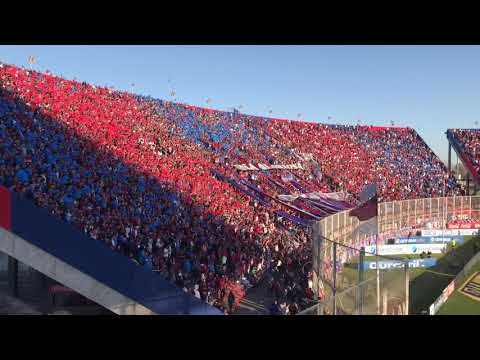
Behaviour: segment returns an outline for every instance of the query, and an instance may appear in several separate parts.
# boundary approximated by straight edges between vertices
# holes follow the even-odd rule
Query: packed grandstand
[[[447,132],[447,136],[459,154],[460,157],[474,178],[478,178],[480,171],[480,129],[449,129]]]
[[[348,126],[267,118],[243,114],[237,111],[226,112],[166,101],[92,85],[0,63],[0,184],[28,198],[78,229],[162,276],[208,303],[223,309],[230,290],[234,290],[236,303],[271,269],[275,275],[272,291],[275,298],[290,305],[293,313],[309,306],[312,301],[310,224],[324,217],[357,206],[359,194],[368,183],[376,183],[379,201],[398,200],[464,194],[453,176],[413,128]],[[455,135],[478,172],[480,168],[480,141],[477,132],[456,130]]]

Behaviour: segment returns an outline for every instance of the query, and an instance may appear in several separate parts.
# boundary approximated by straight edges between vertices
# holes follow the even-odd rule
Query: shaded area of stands
[[[26,129],[29,123],[18,116],[1,122],[9,136],[8,120],[13,120],[17,134],[3,138],[0,144],[4,148],[16,142],[2,158],[1,182],[14,191],[13,218],[13,228],[16,234],[30,241],[41,248],[118,291],[151,308],[156,308],[160,313],[199,312],[208,307],[205,303],[195,298],[193,293],[185,293],[182,288],[170,283],[151,271],[153,266],[144,249],[147,238],[137,239],[144,241],[120,243],[113,247],[111,242],[101,243],[98,228],[90,232],[82,218],[72,219],[71,215],[81,203],[81,198],[65,201],[69,195],[58,190],[45,199],[46,193],[42,191],[42,176],[34,171],[48,163],[50,158],[57,154],[63,157],[65,167],[56,178],[61,180],[63,176],[76,176],[72,170],[79,161],[78,154],[81,152],[95,158],[102,158],[101,167],[103,178],[100,182],[117,177],[116,169],[121,166],[135,180],[144,178],[145,174],[138,172],[106,152],[99,149],[95,150],[95,145],[71,132],[56,120],[36,113],[37,128]],[[183,216],[192,217],[195,210],[188,206],[181,196],[165,188],[160,184],[153,184],[159,195],[173,198],[183,209]],[[10,155],[12,150],[19,153],[28,145],[30,156],[44,156],[48,159],[23,159]],[[103,208],[100,200],[96,207],[91,206],[86,216],[96,216],[99,222],[106,222],[105,216],[99,216]],[[14,104],[19,112],[31,111],[27,105],[16,99]],[[41,131],[43,137],[34,142],[27,142],[26,138],[33,135],[33,131]],[[138,208],[134,207],[126,207],[124,212],[133,219]],[[224,237],[231,237],[234,232],[225,225],[225,229],[220,234]],[[66,179],[66,190],[75,190],[76,183]],[[124,195],[137,199],[133,190],[126,187]],[[70,142],[50,142],[52,134]],[[113,248],[136,261],[130,261],[125,257],[112,251]],[[42,210],[32,206],[34,202],[48,210]],[[49,152],[52,147],[58,147],[62,152]],[[2,100],[12,97],[3,91]],[[83,182],[84,188],[95,184]],[[100,239],[96,240],[90,238],[92,234]],[[75,198],[75,191],[71,191],[72,197]],[[158,300],[168,298],[168,302]],[[28,179],[20,176],[27,174]]]
[[[26,241],[101,283],[158,314],[219,314],[208,305],[165,280],[145,267],[139,266],[124,256],[109,249],[107,245],[85,235],[68,224],[51,216],[47,210],[36,207],[31,202],[20,195],[14,193],[12,201],[12,232]]]

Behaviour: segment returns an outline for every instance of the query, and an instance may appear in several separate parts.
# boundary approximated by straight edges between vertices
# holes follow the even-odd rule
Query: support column
[[[448,170],[450,173],[451,169],[451,145],[449,142],[448,149]]]
[[[466,184],[467,196],[471,195],[470,194],[470,174],[471,173],[467,172],[466,179]]]
[[[365,288],[364,281],[364,267],[365,249],[363,246],[360,251],[358,267],[358,281],[356,301],[356,313],[357,315],[361,315],[363,314],[364,292],[364,286]]]
[[[337,290],[336,276],[337,270],[337,244],[335,241],[333,244],[333,301],[333,315],[337,315],[337,298],[336,300]]]
[[[406,288],[405,301],[405,309],[403,314],[406,315],[410,314],[409,313],[409,303],[410,305],[409,298],[410,291],[409,288],[410,277],[409,270],[409,265],[408,260],[405,264],[404,270],[405,272],[405,279],[406,285],[405,283]]]
[[[14,297],[18,297],[18,261],[12,257],[8,256],[8,282],[9,294]]]

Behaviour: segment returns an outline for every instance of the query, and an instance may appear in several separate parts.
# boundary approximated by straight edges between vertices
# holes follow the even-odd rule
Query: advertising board
[[[466,236],[473,235],[477,234],[479,230],[477,229],[465,229],[451,230],[453,229],[448,230],[436,229],[432,230],[428,229],[423,229],[425,230],[421,230],[421,235],[424,236]]]
[[[480,222],[474,221],[470,221],[466,222],[451,222],[447,224],[447,228],[450,229],[480,229]]]
[[[461,286],[460,292],[468,297],[477,301],[480,301],[480,272],[476,272],[466,281],[462,287]]]
[[[402,237],[395,239],[395,244],[419,244],[442,243],[449,243],[454,240],[458,243],[464,243],[464,236],[443,236],[445,237],[440,236],[436,237],[432,236],[433,237],[425,236],[413,236],[411,237]]]
[[[442,305],[446,302],[450,295],[454,292],[455,288],[455,281],[453,280],[443,291],[442,293],[429,308],[429,314],[431,315],[435,315]]]
[[[447,244],[443,243],[433,243],[429,244],[405,244],[383,245],[378,245],[378,255],[392,255],[415,254],[420,254],[423,252],[429,252],[438,254],[444,252]],[[370,245],[365,247],[365,251],[367,254],[376,254],[376,245]]]
[[[432,267],[436,265],[436,259],[432,258],[427,259],[418,259],[410,260],[408,263],[409,268],[427,268]],[[391,260],[392,261],[385,260],[381,260],[383,261],[378,261],[378,268],[381,270],[399,268],[404,268],[404,262]],[[377,261],[365,261],[363,266],[364,270],[377,270]]]

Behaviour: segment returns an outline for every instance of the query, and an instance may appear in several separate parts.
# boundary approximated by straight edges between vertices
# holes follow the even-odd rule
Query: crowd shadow
[[[41,124],[45,133],[58,139],[63,137],[64,143],[55,144],[60,149],[56,155],[65,156],[69,159],[61,164],[67,169],[84,168],[85,161],[78,155],[84,153],[98,160],[96,169],[104,172],[98,181],[89,177],[85,184],[93,188],[98,187],[100,180],[107,184],[106,191],[117,191],[119,198],[130,198],[130,204],[140,203],[147,195],[155,199],[173,199],[167,207],[152,204],[156,219],[167,216],[183,208],[184,217],[188,219],[194,218],[199,213],[205,213],[203,204],[190,205],[186,195],[174,190],[174,184],[167,184],[138,169],[137,164],[128,164],[122,159],[108,151],[101,149],[91,140],[81,136],[72,129],[67,127],[60,121],[35,110],[12,93],[0,89],[0,99],[14,98],[17,111],[14,115],[0,114],[1,122],[10,129],[6,138],[0,138],[0,147],[8,142],[13,144],[15,155],[11,157],[5,153],[1,155],[3,175],[0,171],[0,184],[19,194],[33,204],[39,206],[38,195],[31,183],[39,180],[39,169],[48,162],[46,150],[52,148],[46,137],[38,136],[38,141],[29,141],[30,136],[22,121],[17,120],[22,113],[32,112]],[[98,217],[98,224],[104,223],[123,211],[122,219],[134,219],[144,226],[155,225],[151,222],[145,223],[134,206],[111,210],[110,203],[105,207],[97,202],[85,213],[92,217]],[[59,178],[68,177],[54,201],[43,207],[53,216],[66,222],[66,214],[79,205],[65,206],[62,201],[67,189],[73,186],[78,189],[79,183],[73,180],[74,171],[65,171],[59,174]],[[212,225],[215,230],[214,234],[208,233],[228,243],[230,247],[240,246],[241,239],[232,226],[226,223],[223,216],[206,215]],[[134,259],[138,262],[143,262],[133,242],[128,242],[118,251],[127,258]],[[16,178],[19,168],[30,172],[29,181],[22,185]],[[166,235],[171,226],[157,223],[154,236]],[[97,239],[112,248],[107,242],[111,239],[106,230],[100,229]],[[27,148],[28,156],[34,154],[40,159],[29,164],[26,160],[27,156],[22,155],[23,148]],[[83,232],[84,222],[73,219],[70,225]],[[163,279],[173,284],[173,277],[157,274],[159,281]],[[16,117],[17,129],[12,128],[8,116]],[[134,223],[118,221],[118,217],[113,223],[132,227]],[[119,175],[126,178],[131,186],[124,190],[124,182]],[[143,181],[146,185],[143,191],[135,186]],[[164,239],[173,240],[174,236],[163,236]],[[146,237],[141,243],[142,247],[146,246]],[[60,167],[54,166],[56,170],[61,171]],[[42,170],[43,174],[48,177],[46,172]],[[84,261],[88,261],[87,253]],[[13,138],[8,137],[14,132]],[[121,174],[116,169],[122,169]],[[79,202],[84,203],[81,197]]]

